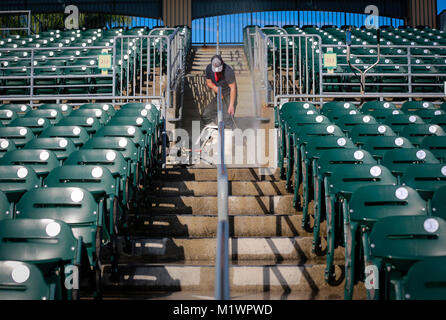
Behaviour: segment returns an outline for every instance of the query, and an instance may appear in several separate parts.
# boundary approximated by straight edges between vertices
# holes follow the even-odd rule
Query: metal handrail
[[[216,264],[215,271],[215,298],[219,300],[229,300],[230,296],[229,271],[229,230],[228,207],[228,175],[225,163],[224,121],[223,116],[223,108],[221,87],[218,87],[217,99],[218,119],[218,152],[220,159],[217,163],[218,202],[218,215],[217,238]]]

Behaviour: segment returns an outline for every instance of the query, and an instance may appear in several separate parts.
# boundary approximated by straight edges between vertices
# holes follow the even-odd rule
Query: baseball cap
[[[221,72],[223,69],[223,61],[221,57],[222,56],[216,55],[214,56],[213,56],[211,60],[212,70],[214,72]]]

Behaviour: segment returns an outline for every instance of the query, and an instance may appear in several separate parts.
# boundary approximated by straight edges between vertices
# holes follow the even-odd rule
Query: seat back
[[[0,124],[2,124],[4,126],[9,125],[11,121],[12,121],[17,118],[17,116],[16,112],[8,109],[4,109],[6,110],[0,110]]]
[[[396,108],[395,104],[391,102],[383,101],[371,101],[364,103],[361,108],[361,111],[366,114],[367,114],[376,110],[380,110],[385,109],[395,110]]]
[[[427,124],[412,124],[414,125],[409,125],[404,128],[401,133],[401,136],[406,137],[410,141],[411,141],[413,145],[417,146],[421,145],[424,138],[428,136],[445,136],[446,134],[443,129],[439,125]]]
[[[424,149],[410,148],[404,149],[395,149],[387,151],[384,156],[382,160],[382,164],[392,171],[393,174],[401,175],[407,170],[410,165],[415,164],[429,163],[436,164],[440,163],[438,159],[428,150]]]
[[[39,110],[43,110],[54,109],[58,111],[64,116],[68,116],[73,111],[73,107],[69,105],[65,104],[43,104],[38,107]]]
[[[369,151],[375,158],[380,159],[390,150],[404,148],[412,148],[414,147],[407,138],[402,137],[384,136],[375,136],[371,137],[368,137],[365,141],[363,148]]]
[[[426,136],[422,141],[420,147],[424,149],[426,149],[430,151],[439,159],[443,161],[446,160],[446,141],[445,137],[441,136]]]
[[[432,259],[420,261],[416,263],[410,268],[405,280],[404,289],[402,298],[406,300],[446,300],[446,257],[437,257]]]
[[[402,175],[401,182],[406,185],[410,186],[418,191],[425,198],[431,198],[436,190],[445,185],[446,185],[446,164],[411,164],[407,169]]]
[[[327,150],[321,153],[318,162],[318,170],[320,174],[324,175],[333,172],[334,168],[342,166],[347,166],[347,168],[351,168],[349,166],[356,164],[377,164],[377,162],[368,151],[355,148],[345,148],[341,149],[335,149]]]
[[[394,185],[374,185],[364,186],[356,190],[353,194],[349,204],[350,220],[372,227],[375,222],[385,217],[396,215],[407,215],[405,216],[419,215],[426,216],[427,212],[427,204],[414,189],[406,186]]]
[[[15,120],[11,121],[10,126],[13,127],[26,127],[30,129],[33,133],[34,135],[38,136],[42,131],[51,126],[51,124],[49,120],[45,118],[39,117],[23,117],[21,118],[16,118]]]
[[[21,104],[4,104],[0,106],[0,110],[11,110],[15,112],[18,116],[22,116],[32,109],[31,108],[29,105]]]
[[[20,197],[27,191],[34,188],[38,188],[40,184],[39,178],[32,168],[26,166],[20,165],[0,165],[0,190],[3,191],[8,198],[9,202],[17,202]]]
[[[13,218],[13,215],[10,211],[10,204],[8,199],[6,195],[1,191],[0,192],[0,220],[5,219],[9,219]]]
[[[50,151],[43,149],[23,149],[19,150],[14,150],[7,153],[0,159],[0,165],[23,165],[32,168],[37,175],[42,178],[48,175],[50,171],[59,165],[59,161],[54,153]]]
[[[82,150],[91,149],[99,150],[106,149],[111,149],[116,151],[120,153],[126,160],[137,161],[138,159],[138,150],[136,146],[133,141],[128,138],[124,137],[95,137],[86,142],[86,143],[82,148]]]
[[[37,266],[27,263],[19,261],[6,260],[4,261],[0,261],[0,300],[50,300],[55,298],[52,296],[50,287],[45,280],[44,276]]]
[[[56,126],[73,126],[82,127],[86,129],[89,135],[93,135],[101,126],[100,122],[94,117],[73,116],[73,115],[74,110],[70,115],[70,116],[62,119]]]
[[[45,180],[45,187],[76,187],[83,188],[96,195],[116,196],[116,190],[115,181],[109,169],[100,166],[92,165],[85,165],[81,166],[75,165],[64,165],[64,166],[53,169]]]
[[[106,103],[88,103],[80,106],[79,109],[100,109],[107,113],[109,118],[113,117],[114,116],[116,112],[115,108],[111,105]]]
[[[38,109],[36,110],[32,110],[26,113],[24,117],[26,118],[30,117],[39,118],[43,118],[47,119],[50,123],[51,124],[55,124],[59,122],[63,117],[62,113],[59,110],[55,109]]]
[[[56,125],[58,126],[51,127],[42,132],[39,138],[63,138],[70,139],[74,143],[77,148],[80,148],[89,138],[88,131],[84,127],[80,126],[64,126]]]
[[[16,204],[16,218],[25,219],[54,219],[63,221],[68,224],[71,228],[75,237],[82,236],[84,243],[90,245],[94,244],[93,236],[96,230],[99,212],[97,202],[91,193],[84,189],[73,187],[52,187],[46,188],[33,189],[24,194],[20,201]]]
[[[4,139],[0,139],[0,159],[8,152],[16,149],[14,142],[12,140]]]
[[[76,255],[76,240],[69,226],[63,221],[52,219],[16,219],[12,220],[0,220],[0,260],[14,260],[37,264],[47,264],[65,262],[74,262]]]
[[[363,145],[369,137],[384,136],[397,136],[389,126],[375,123],[377,124],[359,124],[354,126],[351,131],[349,135],[353,141],[355,143],[359,145]]]
[[[127,126],[107,125],[98,130],[99,131],[95,134],[95,138],[100,137],[112,137],[117,138],[122,137],[131,139],[138,147],[144,147],[144,135],[140,129],[140,128],[133,126]]]
[[[72,152],[76,151],[76,146],[70,138],[56,138],[58,137],[46,138],[39,137],[33,139],[24,146],[24,149],[44,149],[52,152],[56,155],[57,159],[61,162],[65,161]]]
[[[360,114],[352,115],[348,114],[350,115],[345,115],[339,118],[336,123],[344,132],[348,132],[349,133],[353,130],[355,126],[365,124],[377,124],[376,119],[369,115],[364,115]]]
[[[413,113],[421,109],[435,109],[434,105],[430,102],[424,101],[406,101],[402,106],[402,111],[406,113]]]
[[[18,149],[22,147],[28,142],[34,138],[34,134],[33,134],[32,130],[29,129],[25,127],[20,126],[16,127],[11,126],[7,127],[0,127],[0,138],[12,141]]]
[[[438,217],[422,216],[391,216],[378,220],[375,224],[370,236],[371,250],[371,256],[383,259],[390,262],[399,270],[408,270],[411,265],[415,262],[435,257],[442,257],[446,256],[446,246],[443,245],[446,240],[446,221]]]
[[[73,110],[73,111],[70,115],[70,117],[74,117],[89,118],[95,118],[99,123],[103,125],[104,124],[108,121],[109,117],[107,113],[101,109],[97,108],[86,108],[84,109],[79,109]]]
[[[388,125],[392,128],[394,132],[398,134],[404,130],[407,126],[414,124],[424,124],[423,120],[418,116],[409,114],[393,114],[389,116],[385,120],[384,124]]]

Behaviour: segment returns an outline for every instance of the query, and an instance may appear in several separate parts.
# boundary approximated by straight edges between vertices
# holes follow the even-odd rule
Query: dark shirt
[[[216,82],[215,75],[213,71],[212,72],[212,68],[211,64],[208,65],[206,69],[206,78],[211,80],[216,86],[222,87],[222,94],[224,95],[228,95],[230,94],[230,90],[229,85],[230,84],[234,83],[236,81],[235,74],[232,68],[228,65],[224,63],[223,70],[221,73],[220,77],[218,82]]]

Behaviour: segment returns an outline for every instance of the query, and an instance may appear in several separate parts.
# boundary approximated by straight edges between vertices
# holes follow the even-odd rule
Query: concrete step
[[[132,234],[136,236],[150,235],[152,237],[186,237],[193,238],[216,237],[217,233],[217,216],[207,216],[203,215],[199,216],[187,215],[152,215],[145,217],[139,217],[132,221],[131,226]],[[301,227],[302,215],[240,215],[240,216],[229,216],[229,237],[287,237],[312,236]],[[321,234],[325,234],[325,222],[321,226]]]
[[[195,196],[217,196],[218,186],[216,182],[200,181],[173,181],[157,180],[152,183],[154,187],[153,190],[153,194],[160,196],[182,195]],[[230,181],[228,186],[229,190],[229,195],[259,196],[272,195],[285,195],[289,194],[286,190],[286,181]]]
[[[326,258],[325,255],[317,255],[311,252],[312,238],[308,237],[252,237],[248,238],[229,238],[229,252],[231,260],[246,263],[253,260],[264,261],[268,261],[271,263],[292,261],[299,263],[325,263]],[[131,251],[130,255],[121,252],[119,259],[120,263],[127,262],[183,261],[187,262],[194,261],[204,261],[214,265],[216,256],[216,248],[217,240],[214,238],[201,238],[197,239],[185,238],[143,238],[131,238]],[[344,259],[344,249],[340,247],[335,252],[335,260],[341,263]],[[121,239],[121,247],[123,243],[123,239]]]
[[[217,181],[217,173],[215,167],[201,168],[187,168],[176,167],[172,168],[168,168],[161,170],[160,176],[165,181]],[[228,177],[229,181],[281,181],[279,174],[279,170],[266,168],[228,168]]]
[[[337,300],[341,298],[343,293],[343,281],[339,281],[336,285],[330,285],[325,282],[324,277],[325,264],[280,264],[278,265],[231,265],[230,270],[230,286],[232,294],[236,293],[253,294],[265,292],[301,292],[311,296],[317,294],[336,295]],[[123,290],[140,290],[145,292],[176,291],[188,292],[207,291],[213,291],[215,283],[215,267],[211,265],[155,264],[127,264],[119,266],[119,278],[117,282],[112,282],[110,276],[111,269],[109,265],[104,265],[104,292],[111,292],[116,289]],[[365,299],[363,284],[356,285],[354,299]],[[342,271],[341,266],[336,266],[337,275],[341,278]]]
[[[198,196],[158,197],[150,195],[146,197],[149,208],[149,212],[139,212],[139,214],[173,214],[216,215],[218,210],[217,205],[217,196]],[[264,215],[276,214],[280,215],[298,213],[293,207],[293,195],[282,195],[278,196],[228,196],[228,209],[230,215],[255,215],[266,214]]]

